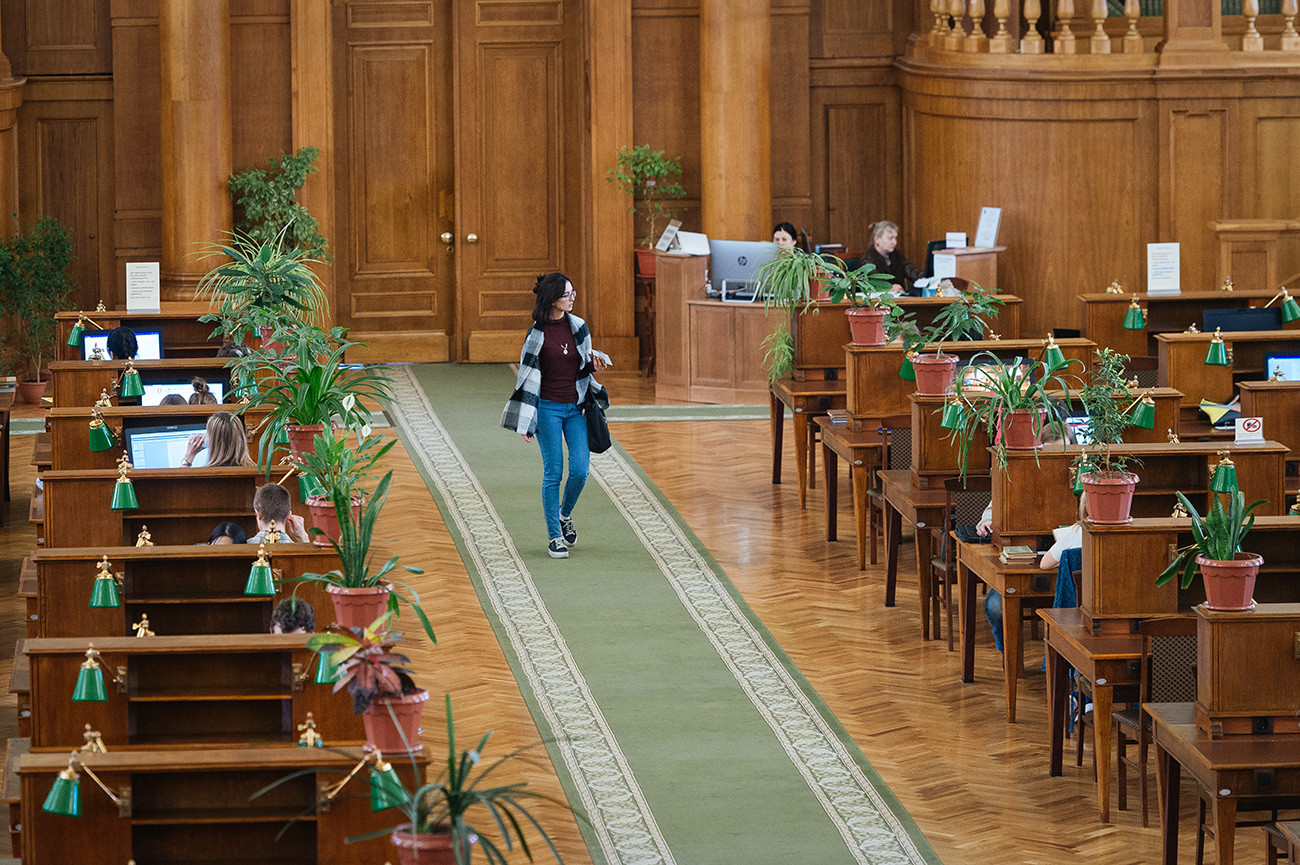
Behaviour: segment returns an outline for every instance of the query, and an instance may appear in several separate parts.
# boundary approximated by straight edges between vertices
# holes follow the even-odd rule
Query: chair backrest
[[[976,525],[990,501],[991,491],[991,477],[987,475],[968,475],[964,482],[960,477],[944,478],[944,485],[946,502],[941,544],[941,553],[951,566],[955,560],[955,545],[948,542],[955,525]]]
[[[1142,662],[1145,668],[1142,674],[1142,702],[1189,702],[1196,699],[1197,622],[1193,616],[1179,616],[1143,620],[1139,625],[1144,647]]]
[[[881,419],[881,428],[885,430],[887,451],[884,463],[889,470],[910,469],[912,453],[911,428],[911,414],[887,416]]]

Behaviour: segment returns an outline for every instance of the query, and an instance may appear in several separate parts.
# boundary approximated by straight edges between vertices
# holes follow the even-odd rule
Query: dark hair
[[[221,537],[227,537],[231,539],[232,543],[242,544],[247,542],[247,535],[245,531],[242,527],[235,523],[227,521],[220,523],[212,530],[208,543],[213,544]]]
[[[178,394],[172,393],[165,396],[160,400],[159,405],[162,406],[188,405],[185,398]]]
[[[799,239],[799,232],[792,223],[784,221],[775,225],[772,232],[774,234],[778,231],[784,230],[793,240],[798,241]]]
[[[566,290],[566,285],[571,281],[565,274],[558,272],[552,272],[538,277],[533,289],[536,299],[532,315],[535,324],[541,325],[549,320],[552,306],[561,299]]]
[[[138,351],[138,345],[136,337],[133,331],[126,327],[120,326],[112,329],[107,335],[107,348],[112,358],[120,360],[134,359]]]
[[[191,384],[194,392],[188,399],[188,404],[195,405],[217,404],[215,396],[211,393],[206,381],[204,378],[196,376],[192,380]]]
[[[242,343],[232,342],[226,342],[217,350],[216,357],[241,357],[251,355],[251,349]]]
[[[277,603],[272,613],[271,620],[272,629],[278,624],[282,633],[289,634],[301,629],[309,633],[315,631],[315,616],[313,607],[305,601],[295,598],[284,598]]]
[[[254,497],[254,508],[264,520],[275,522],[284,522],[291,512],[291,501],[288,491],[278,483],[268,482],[258,487]]]

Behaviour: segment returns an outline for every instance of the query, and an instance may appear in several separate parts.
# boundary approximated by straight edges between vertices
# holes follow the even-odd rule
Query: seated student
[[[227,521],[218,524],[211,532],[208,544],[213,545],[243,544],[248,542],[247,535],[243,528],[236,523]]]
[[[918,296],[921,291],[913,289],[912,283],[923,276],[922,271],[910,262],[897,247],[899,230],[897,225],[888,221],[879,221],[871,225],[871,244],[861,262],[873,264],[877,272],[886,273],[893,277],[892,293],[896,296],[907,295]]]
[[[254,536],[248,538],[248,543],[260,544],[272,529],[279,533],[279,542],[311,543],[302,517],[291,513],[291,500],[288,491],[278,483],[271,482],[264,484],[258,488],[254,498],[254,510],[259,530]]]
[[[315,629],[315,617],[313,607],[305,601],[295,598],[286,598],[279,601],[273,610],[271,621],[270,634],[285,634],[312,633]]]
[[[1040,562],[1040,569],[1047,571],[1056,571],[1066,550],[1074,548],[1081,548],[1083,523],[1088,517],[1087,493],[1080,493],[1076,522],[1069,526],[1058,529],[1055,533],[1055,542],[1049,550],[1043,553]]]
[[[233,414],[222,412],[211,416],[207,422],[206,433],[197,434],[191,437],[182,461],[182,467],[191,467],[201,451],[208,449],[207,461],[202,464],[209,467],[234,466],[250,466],[255,465],[249,453],[247,437],[242,420]]]
[[[188,399],[188,404],[193,405],[200,405],[217,404],[217,400],[214,394],[212,394],[205,379],[201,377],[195,376],[192,380],[191,384],[194,392]]]
[[[161,399],[159,403],[160,406],[172,406],[179,405],[183,406],[188,404],[184,396],[172,393],[174,394],[168,394]]]
[[[107,335],[107,347],[110,358],[119,360],[134,359],[138,351],[138,345],[136,337],[132,330],[123,326],[118,326],[110,330]]]

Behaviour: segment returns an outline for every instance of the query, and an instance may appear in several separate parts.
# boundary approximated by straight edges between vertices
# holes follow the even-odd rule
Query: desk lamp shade
[[[140,374],[135,369],[132,363],[129,360],[124,370],[120,394],[124,398],[133,398],[142,396],[144,392],[144,388]]]
[[[1228,366],[1229,362],[1226,349],[1220,330],[1217,327],[1215,333],[1209,345],[1204,361],[1206,365]]]
[[[116,608],[121,606],[121,601],[116,582],[110,571],[110,565],[106,554],[98,565],[99,571],[94,582],[89,605],[92,608]]]
[[[912,362],[912,353],[910,352],[905,354],[903,362],[899,372],[900,379],[908,381],[916,381],[916,374]]]
[[[377,812],[403,804],[408,801],[408,796],[398,777],[390,764],[380,759],[371,773],[370,780],[370,795],[372,812]]]
[[[284,446],[286,447],[290,445],[290,439],[287,430],[287,425],[281,424],[277,426],[274,440],[274,444],[278,446]]]
[[[1281,315],[1283,323],[1289,323],[1300,318],[1300,303],[1290,296],[1287,290],[1284,287],[1282,291]]]
[[[1122,324],[1122,328],[1128,330],[1141,330],[1145,328],[1145,316],[1135,297],[1131,302],[1125,314]]]
[[[318,663],[317,672],[315,680],[317,684],[333,684],[338,680],[340,672],[338,666],[332,662],[331,653],[327,651],[322,651],[318,653]]]
[[[1074,475],[1073,494],[1080,497],[1084,490],[1082,479],[1083,474],[1085,473],[1085,465],[1077,467]]]
[[[80,317],[73,327],[66,344],[72,347],[76,347],[81,345],[81,341],[85,331],[84,319]]]
[[[60,772],[42,806],[44,812],[67,817],[81,817],[80,798],[80,779],[78,774],[74,769],[70,760],[69,766]]]
[[[1046,341],[1044,351],[1043,362],[1048,369],[1054,369],[1065,365],[1065,358],[1063,352],[1055,342],[1053,336],[1049,334]]]
[[[266,555],[265,541],[259,547],[258,557],[252,566],[244,591],[244,595],[269,597],[275,595],[276,591],[271,567]]]
[[[1220,461],[1215,467],[1210,484],[1210,490],[1216,493],[1232,494],[1236,492],[1239,488],[1235,466],[1231,459],[1223,451]]]
[[[138,500],[132,483],[128,478],[120,477],[115,486],[110,509],[117,510],[130,510],[138,508]]]
[[[943,411],[940,425],[942,429],[949,430],[954,430],[959,429],[963,426],[964,416],[964,412],[960,402],[954,399],[946,402]]]
[[[95,415],[89,425],[89,449],[93,452],[103,452],[115,448],[116,442],[112,432],[96,410]]]
[[[88,648],[85,660],[80,667],[72,698],[73,702],[107,702],[107,695],[103,672],[98,660],[98,652],[92,648]]]
[[[1136,427],[1149,430],[1155,427],[1155,405],[1150,396],[1146,394],[1134,405],[1129,417],[1130,424]]]

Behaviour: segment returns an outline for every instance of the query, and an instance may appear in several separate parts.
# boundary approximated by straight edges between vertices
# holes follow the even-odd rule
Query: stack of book
[[[1020,545],[1003,547],[999,557],[1001,562],[1005,564],[1018,566],[1033,565],[1037,564],[1038,554],[1032,547]]]
[[[849,415],[847,409],[829,409],[826,413],[832,423],[840,424],[847,423]]]

